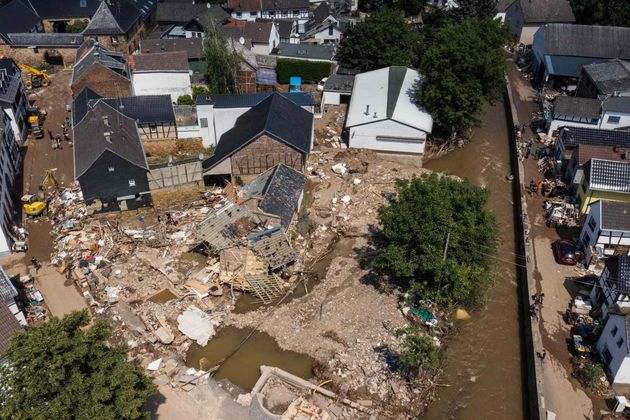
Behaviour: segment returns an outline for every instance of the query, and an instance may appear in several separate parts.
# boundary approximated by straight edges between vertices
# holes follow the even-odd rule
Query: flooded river
[[[449,344],[443,382],[449,386],[440,389],[439,400],[431,404],[425,419],[519,419],[524,417],[524,391],[521,358],[521,341],[516,270],[513,264],[515,248],[512,184],[506,181],[506,175],[511,173],[507,124],[503,104],[486,107],[481,127],[476,129],[471,143],[441,159],[428,162],[425,167],[438,171],[447,171],[452,174],[469,179],[472,183],[490,188],[492,194],[489,200],[489,208],[496,214],[501,233],[501,239],[495,267],[495,285],[489,292],[486,310],[474,313],[472,319],[458,324],[459,330]]]

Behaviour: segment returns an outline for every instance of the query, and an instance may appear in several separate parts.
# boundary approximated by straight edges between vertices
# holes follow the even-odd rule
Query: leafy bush
[[[65,29],[67,33],[79,33],[83,32],[86,28],[88,24],[88,20],[78,20],[73,23],[68,25],[67,25]]]
[[[193,105],[194,103],[193,98],[190,96],[192,95],[185,94],[187,95],[182,95],[178,97],[177,102],[178,105]]]
[[[578,368],[577,375],[580,380],[586,387],[592,391],[598,391],[602,385],[601,378],[605,377],[605,373],[601,365],[592,361],[588,360],[582,366]]]
[[[203,86],[194,86],[192,89],[192,97],[193,101],[196,101],[197,96],[200,95],[205,95],[209,94],[209,90],[207,87]]]
[[[323,78],[329,76],[331,71],[331,64],[327,62],[320,62],[292,59],[278,58],[277,63],[276,70],[278,78],[278,82],[284,84],[289,83],[290,77],[301,77],[303,83],[319,82]]]
[[[417,325],[411,324],[397,331],[397,335],[404,337],[403,349],[399,355],[399,363],[401,371],[405,374],[411,376],[415,376],[418,372],[420,368],[431,370],[437,369],[440,365],[441,361],[440,349],[436,346],[431,338],[420,330]]]

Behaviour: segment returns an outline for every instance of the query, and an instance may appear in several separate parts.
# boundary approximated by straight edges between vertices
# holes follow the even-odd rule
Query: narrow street
[[[599,411],[600,402],[591,399],[572,375],[571,358],[568,343],[570,336],[570,326],[564,322],[563,317],[572,298],[571,291],[575,289],[575,283],[569,278],[578,276],[574,267],[560,265],[555,262],[551,247],[552,242],[561,238],[556,230],[546,226],[543,205],[544,198],[536,194],[527,196],[528,213],[532,228],[529,237],[532,242],[534,251],[534,273],[537,291],[545,295],[544,303],[540,312],[539,326],[547,356],[543,362],[538,359],[537,363],[543,363],[544,380],[544,409],[554,412],[559,419],[595,418]],[[529,124],[533,115],[539,108],[535,101],[536,91],[511,64],[509,72],[510,87],[514,98],[520,124]],[[536,160],[533,156],[524,161],[525,174],[524,185],[531,181],[538,182],[544,176],[539,172]],[[534,137],[531,130],[528,126],[523,133],[523,139]]]
[[[51,75],[51,84],[46,88],[40,88],[30,92],[28,98],[32,105],[48,113],[43,125],[45,136],[41,139],[29,138],[25,152],[23,170],[23,193],[36,194],[47,170],[52,169],[60,187],[73,183],[73,160],[72,147],[64,141],[61,149],[53,149],[48,134],[49,130],[55,133],[62,133],[61,125],[70,113],[66,111],[66,105],[71,103],[69,84],[72,73],[69,69]],[[34,276],[38,287],[44,296],[45,302],[53,316],[62,316],[74,310],[86,307],[84,299],[72,284],[66,285],[65,279],[49,262],[52,243],[50,223],[46,216],[31,219],[23,216],[24,226],[28,233],[29,249],[27,253],[0,260],[0,263],[9,275],[30,273]],[[37,274],[30,263],[32,257],[38,258],[43,267]],[[20,203],[15,203],[19,210]],[[49,184],[48,191],[52,188]]]

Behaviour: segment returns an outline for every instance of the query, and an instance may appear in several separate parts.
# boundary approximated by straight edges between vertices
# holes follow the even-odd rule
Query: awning
[[[256,73],[256,83],[259,85],[277,85],[277,75],[275,69],[258,69]]]

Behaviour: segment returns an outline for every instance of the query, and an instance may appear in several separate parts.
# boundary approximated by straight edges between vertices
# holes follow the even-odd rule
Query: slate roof
[[[614,284],[618,291],[627,293],[630,292],[630,256],[613,256],[605,260],[605,265],[609,272],[609,277],[610,281],[606,280],[610,284]]]
[[[553,106],[553,112],[554,116],[559,115],[566,115],[577,116],[592,119],[599,119],[600,115],[601,103],[598,99],[578,97],[566,96],[558,96],[554,99]]]
[[[97,10],[101,0],[29,0],[31,4],[39,16],[44,19],[59,18],[91,18]]]
[[[198,59],[203,57],[203,42],[202,38],[183,38],[181,39],[158,39],[144,40],[140,41],[140,50],[141,54],[164,52],[186,51],[189,60]]]
[[[566,147],[573,147],[584,144],[593,145],[630,147],[630,131],[612,130],[607,130],[579,127],[565,127],[561,129],[560,135],[560,139]]]
[[[0,104],[11,107],[14,102],[21,83],[21,73],[14,61],[10,58],[0,58]]]
[[[142,95],[138,96],[134,96],[118,98],[110,98],[100,99],[100,101],[104,102],[121,113],[141,124],[156,123],[175,123],[176,120],[172,102],[170,95]],[[99,99],[91,100],[90,107],[93,107]]]
[[[0,305],[3,303],[11,303],[18,294],[17,290],[4,270],[0,266],[0,301],[1,299]]]
[[[596,86],[599,94],[609,95],[618,92],[630,92],[630,62],[617,59],[606,61],[607,62],[588,64],[582,67],[584,71]]]
[[[18,47],[74,47],[79,46],[83,40],[82,34],[58,33],[9,33],[7,35],[10,40],[10,45]]]
[[[117,0],[110,6],[106,1],[102,1],[99,7],[90,21],[84,32],[85,35],[118,35],[127,33],[136,22],[143,16],[143,12],[137,8],[130,2],[126,0]]]
[[[336,47],[332,45],[301,44],[281,43],[271,52],[279,57],[285,57],[320,60],[327,61],[333,61],[336,51]]]
[[[311,151],[313,121],[313,114],[298,106],[284,96],[274,93],[267,98],[240,116],[233,127],[222,135],[213,155],[204,161],[202,165],[204,169],[210,169],[224,160],[262,135],[266,134],[305,154]]]
[[[141,11],[143,18],[147,19],[154,10],[155,10],[159,0],[127,0],[135,7]]]
[[[90,109],[89,104],[91,100],[99,99],[102,97],[99,95],[90,88],[86,86],[77,94],[72,103],[72,122],[74,127],[80,122]]]
[[[313,12],[313,15],[312,20],[316,23],[320,23],[324,21],[328,16],[332,15],[331,9],[326,1],[324,1],[317,6]]]
[[[253,93],[249,94],[198,95],[196,101],[196,105],[208,105],[212,104],[215,108],[250,108],[256,106],[264,100],[270,97],[273,93]],[[299,106],[312,106],[316,103],[313,97],[309,92],[297,92],[293,93],[274,93],[280,95]]]
[[[16,318],[7,306],[6,304],[0,302],[0,355],[5,352],[10,342],[11,337],[15,332],[22,331],[22,328]]]
[[[601,200],[601,229],[624,231],[630,231],[630,203],[619,202],[607,200]]]
[[[229,15],[223,8],[218,5],[212,5],[208,8],[209,3],[203,4],[191,4],[190,2],[185,4],[177,3],[159,3],[157,7],[156,16],[156,21],[160,23],[176,23],[185,24],[194,19],[198,19],[203,25],[208,18],[213,24],[222,25],[228,19]]]
[[[306,180],[306,176],[292,168],[283,164],[279,164],[256,177],[249,185],[249,189],[246,199],[256,198],[260,200],[257,207],[264,212],[270,214],[280,217],[282,226],[286,230],[298,209],[299,200],[301,196]]]
[[[188,54],[184,51],[174,51],[172,52],[159,52],[147,54],[131,55],[130,60],[131,66],[134,73],[145,72],[189,72],[188,59]]]
[[[598,159],[592,159],[585,167],[585,173],[586,177],[589,181],[589,188],[592,190],[620,193],[630,193],[630,162],[622,162]]]
[[[615,112],[630,113],[630,96],[619,96],[615,97],[609,97],[602,101],[602,109],[606,112]]]
[[[255,43],[261,43],[268,44],[270,40],[270,35],[274,27],[273,22],[249,21],[243,21],[243,25],[225,25],[222,27],[222,31],[225,36],[237,40],[241,37],[248,39]]]
[[[98,101],[96,104],[74,128],[74,142],[73,146],[75,179],[83,175],[98,159],[104,152],[108,150],[140,168],[149,170],[144,151],[138,132],[135,121],[123,115],[102,101]],[[105,133],[110,133],[110,141],[106,140]],[[105,116],[110,126],[105,125]]]
[[[566,24],[556,23],[551,23],[544,26],[544,45],[543,50],[544,54],[551,55],[600,58],[607,59],[617,58],[630,59],[630,28],[622,27]]]
[[[521,0],[520,3],[525,23],[543,23],[564,22],[568,23],[576,21],[569,0]]]
[[[280,38],[289,38],[293,32],[294,20],[274,20],[258,18],[255,21],[259,23],[267,23],[271,22],[275,23],[276,27],[277,27]]]
[[[249,11],[272,10],[278,10],[309,9],[309,0],[228,0],[227,7],[230,10],[237,11]]]
[[[355,77],[352,75],[344,75],[334,74],[330,76],[326,82],[324,87],[324,91],[337,92],[344,92],[348,93],[352,92]]]
[[[73,71],[71,83],[73,84],[79,80],[85,73],[89,69],[95,64],[99,64],[122,76],[127,79],[130,79],[130,71],[128,62],[124,55],[120,52],[110,51],[96,42],[73,67]]]
[[[40,23],[41,19],[29,4],[27,0],[14,0],[0,8],[0,36],[9,42],[7,35],[9,33],[28,33]]]

